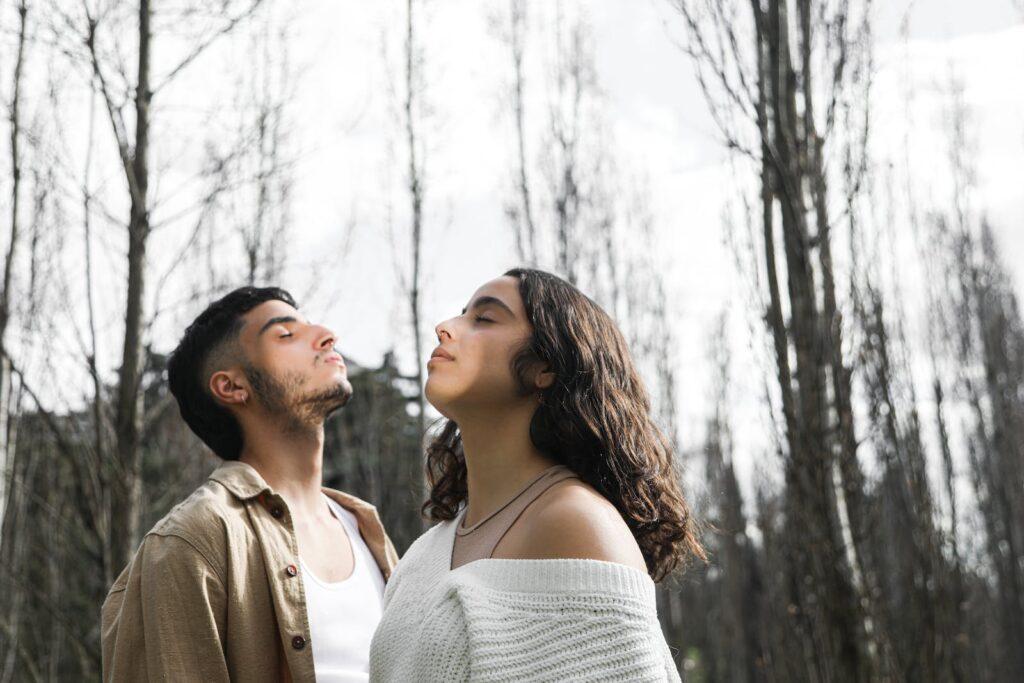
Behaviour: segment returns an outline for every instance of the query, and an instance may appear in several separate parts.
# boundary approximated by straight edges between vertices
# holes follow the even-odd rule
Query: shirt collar
[[[244,500],[253,498],[266,491],[272,490],[270,486],[252,466],[239,461],[224,461],[208,478],[221,484],[239,499]]]
[[[363,513],[378,517],[377,510],[375,506],[353,495],[332,488],[324,487],[322,489],[323,493],[338,503],[344,508],[354,513]]]
[[[225,461],[211,474],[209,478],[220,483],[239,499],[244,500],[254,498],[265,492],[273,492],[272,488],[252,466],[239,461]],[[347,509],[353,511],[357,510],[368,513],[376,513],[375,506],[353,495],[323,486],[323,492]]]

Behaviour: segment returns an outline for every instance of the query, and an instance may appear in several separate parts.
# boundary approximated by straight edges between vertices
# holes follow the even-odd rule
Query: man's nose
[[[316,339],[316,346],[319,350],[333,348],[337,340],[337,336],[333,331],[328,328],[321,326],[320,331]]]

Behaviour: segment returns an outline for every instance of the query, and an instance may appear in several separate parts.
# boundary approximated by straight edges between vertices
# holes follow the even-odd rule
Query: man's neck
[[[460,419],[458,423],[467,465],[467,509],[463,524],[468,527],[485,518],[505,503],[532,479],[556,463],[535,448],[529,437],[529,424],[536,406],[529,404],[499,414],[479,415]]]
[[[246,444],[239,459],[254,468],[274,490],[284,498],[293,516],[299,519],[313,519],[329,513],[321,494],[324,434],[323,424],[300,429],[293,424],[283,425],[280,420],[264,416],[243,426]]]

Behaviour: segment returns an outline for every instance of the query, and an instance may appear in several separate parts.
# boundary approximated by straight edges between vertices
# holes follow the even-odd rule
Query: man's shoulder
[[[155,563],[190,564],[197,555],[219,575],[223,577],[228,550],[249,530],[244,503],[235,498],[225,487],[212,479],[208,479],[169,511],[145,534],[138,549],[110,589],[107,601],[123,592],[141,568]]]
[[[376,506],[369,502],[348,492],[326,486],[321,489],[323,494],[345,509],[351,512],[357,516],[369,515],[374,516],[379,516]]]
[[[209,478],[186,498],[177,504],[153,526],[146,536],[174,536],[184,540],[201,552],[211,552],[221,555],[235,536],[249,532],[246,506],[220,483]]]

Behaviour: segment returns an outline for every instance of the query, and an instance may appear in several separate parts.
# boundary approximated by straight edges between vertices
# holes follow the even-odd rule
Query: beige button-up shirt
[[[102,660],[104,681],[315,681],[314,666],[303,584],[298,574],[298,547],[288,505],[249,464],[229,460],[212,473],[208,481],[170,511],[144,538],[135,556],[113,584],[102,607]],[[387,581],[399,558],[372,505],[340,491],[324,488],[323,492],[356,516],[361,534]]]

